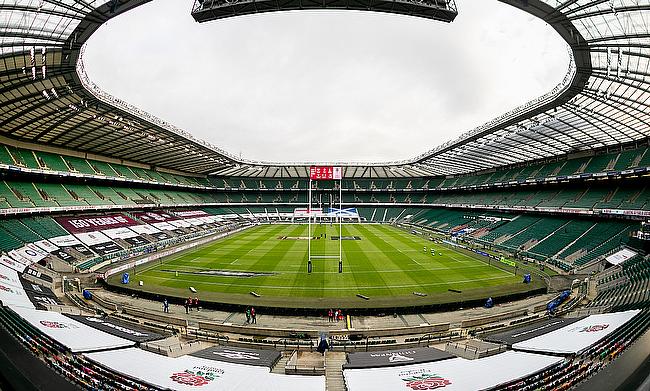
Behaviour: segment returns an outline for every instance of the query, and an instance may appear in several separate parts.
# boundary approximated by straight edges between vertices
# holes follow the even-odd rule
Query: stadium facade
[[[356,209],[355,222],[391,223],[413,232],[444,236],[466,250],[503,254],[519,261],[547,267],[566,277],[568,272],[581,276],[570,300],[560,307],[576,323],[541,336],[547,351],[528,341],[495,342],[510,351],[490,357],[496,350],[473,345],[477,360],[471,366],[443,360],[440,369],[452,373],[472,370],[481,379],[494,367],[508,367],[499,383],[479,382],[465,386],[495,389],[531,389],[559,384],[585,389],[629,389],[647,377],[650,280],[645,222],[650,215],[650,79],[650,2],[634,0],[500,0],[548,23],[566,41],[571,60],[564,79],[546,94],[409,160],[378,163],[326,162],[343,168],[343,181],[316,181],[308,195],[310,162],[266,162],[241,159],[103,91],[86,76],[83,60],[84,44],[102,24],[150,0],[7,0],[0,2],[0,255],[2,273],[1,351],[15,353],[16,363],[2,361],[17,377],[9,383],[33,390],[49,386],[26,376],[31,370],[63,389],[71,385],[53,375],[52,369],[75,383],[151,389],[175,387],[187,380],[209,383],[221,375],[234,388],[251,387],[231,379],[246,377],[239,366],[213,368],[197,358],[184,358],[183,365],[208,371],[196,379],[196,370],[173,368],[171,362],[132,347],[128,339],[91,334],[88,339],[71,340],[46,328],[84,330],[85,325],[36,308],[60,309],[54,290],[67,286],[60,273],[96,272],[99,278],[134,268],[144,254],[150,261],[259,223],[294,222],[307,203]],[[196,0],[190,12],[200,22],[253,13],[303,9],[345,9],[389,12],[451,23],[458,12],[453,0],[287,2]],[[514,312],[508,317],[462,322],[462,335],[537,321],[537,312]],[[423,337],[458,338],[448,325],[422,324],[405,332],[388,328],[365,334],[380,338],[403,332],[421,343]],[[383,376],[402,376],[398,383],[417,390],[422,381],[450,387],[455,381],[417,368],[398,374],[382,372]],[[150,360],[179,373],[164,377],[150,368],[141,377],[112,356],[110,349],[122,348],[133,363]],[[269,388],[325,387],[324,380],[273,377],[267,372]],[[364,390],[376,373],[363,368],[343,372],[350,391]],[[224,325],[206,322],[195,333],[219,340]],[[602,337],[580,339],[572,351],[557,343],[573,332]],[[123,318],[153,320],[146,310],[126,306]],[[46,359],[42,361],[10,344],[17,340]],[[167,317],[165,321],[189,332],[189,322]],[[293,339],[296,331],[265,331]],[[76,295],[65,298],[88,310]],[[257,333],[235,328],[228,331],[253,336]]]

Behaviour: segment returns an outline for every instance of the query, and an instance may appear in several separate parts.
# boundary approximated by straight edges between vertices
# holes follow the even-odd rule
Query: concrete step
[[[284,376],[285,372],[285,368],[288,361],[291,356],[291,352],[282,352],[282,355],[271,371],[271,373],[283,374]]]
[[[327,352],[325,361],[326,369],[325,373],[326,379],[326,391],[346,391],[346,389],[343,377],[342,366],[346,361],[346,352]]]

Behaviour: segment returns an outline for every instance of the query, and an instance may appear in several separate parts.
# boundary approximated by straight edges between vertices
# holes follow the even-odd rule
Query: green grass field
[[[487,264],[475,255],[454,250],[392,227],[383,225],[343,225],[343,236],[357,236],[361,240],[346,240],[342,241],[343,255],[343,273],[338,273],[338,259],[314,259],[312,274],[307,273],[307,240],[279,239],[283,237],[307,237],[307,225],[285,225],[258,226],[200,247],[139,267],[128,288],[186,298],[190,294],[189,287],[194,287],[202,300],[228,303],[307,308],[321,308],[331,306],[342,306],[347,308],[413,306],[462,301],[525,291],[543,286],[540,282],[528,285],[522,283],[522,277]],[[327,233],[327,238],[312,240],[312,255],[338,255],[339,242],[330,238],[338,235],[339,226],[312,225],[313,237]],[[202,274],[214,270],[227,271],[267,273],[261,276],[244,277]],[[119,286],[119,275],[111,278],[108,282]],[[431,255],[431,245],[436,249],[436,255]],[[367,296],[369,300],[360,299],[357,294]],[[252,297],[251,291],[258,293],[261,297]],[[413,292],[423,293],[427,296],[416,296]],[[143,281],[143,287],[136,285],[139,280]],[[450,288],[463,293],[449,292]]]

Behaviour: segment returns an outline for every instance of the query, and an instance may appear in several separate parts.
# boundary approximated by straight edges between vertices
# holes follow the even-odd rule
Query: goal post
[[[339,273],[342,273],[342,242],[343,238],[342,231],[342,210],[342,167],[324,166],[311,166],[309,171],[308,206],[307,212],[308,218],[308,262],[307,269],[309,274],[312,270],[312,259],[338,259],[339,265],[338,264]],[[312,207],[313,199],[312,195],[313,181],[330,180],[338,181],[339,186],[339,207],[338,212],[330,213],[332,218],[337,218],[339,223],[339,234],[338,238],[339,244],[338,255],[326,255],[312,254],[312,247],[311,242],[313,238],[312,233],[312,220],[316,221],[316,215]],[[322,222],[322,214],[321,219]]]

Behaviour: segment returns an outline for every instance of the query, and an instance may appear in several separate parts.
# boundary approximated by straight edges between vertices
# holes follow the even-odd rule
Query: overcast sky
[[[260,14],[197,24],[190,15],[191,1],[155,0],[106,23],[88,42],[85,58],[87,73],[102,89],[232,153],[249,159],[273,161],[388,161],[413,157],[552,89],[562,79],[569,65],[564,43],[546,23],[495,0],[456,0],[460,15],[450,24],[411,17],[366,12],[340,11],[305,11]]]

